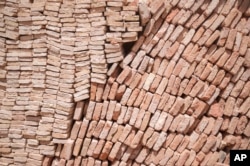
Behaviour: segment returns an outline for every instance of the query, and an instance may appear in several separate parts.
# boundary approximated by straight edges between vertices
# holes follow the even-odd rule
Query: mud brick
[[[235,63],[238,57],[239,57],[239,53],[237,52],[233,52],[229,58],[226,62],[227,63],[223,62],[225,63],[224,68],[228,71],[230,71]]]
[[[156,91],[157,94],[162,95],[166,88],[168,83],[168,79],[167,79],[164,77],[163,77]]]

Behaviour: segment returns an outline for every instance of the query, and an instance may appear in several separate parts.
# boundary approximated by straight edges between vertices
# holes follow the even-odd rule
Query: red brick
[[[156,94],[157,95],[152,95],[153,99],[152,97],[152,100],[148,101],[152,103],[148,106],[150,107],[145,107],[144,106],[145,110],[148,108],[149,112],[154,113],[158,106],[159,105],[161,96]],[[144,108],[142,107],[141,107],[142,109]],[[150,97],[151,99],[151,94]]]
[[[224,46],[227,40],[227,38],[229,34],[230,29],[225,27],[222,29],[221,35],[220,33],[220,37],[217,43],[218,46]]]
[[[124,127],[125,126],[119,125],[118,126],[117,131],[115,127],[114,129],[113,132],[114,130],[113,135],[111,131],[113,129],[113,125],[112,128],[110,131],[109,136],[108,134],[107,140],[110,140],[115,143],[116,141],[117,143],[118,139],[121,135],[123,131]]]
[[[142,139],[142,145],[146,146],[147,144],[148,139],[151,137],[154,131],[154,129],[150,127],[148,127],[146,131],[145,131],[143,136]]]
[[[99,157],[99,159],[103,160],[107,159],[108,156],[112,148],[113,144],[112,142],[107,141],[104,146],[102,151]]]
[[[131,75],[131,68],[130,68],[127,66],[126,66],[121,73],[117,78],[117,82],[120,84],[122,84],[129,75],[130,73]]]
[[[150,57],[148,56],[144,56],[144,57],[139,67],[138,68],[138,72],[142,74],[144,74],[144,73],[147,69],[149,61],[150,61]]]
[[[76,105],[74,113],[74,117],[73,118],[74,120],[78,120],[82,119],[83,114],[84,102],[80,101],[81,102],[77,102]]]
[[[147,127],[150,119],[151,113],[146,111],[141,124],[140,129],[140,130],[145,131],[145,130]]]
[[[79,131],[78,137],[82,139],[84,138],[88,128],[89,124],[89,120],[88,120],[84,118],[82,123],[81,126],[80,130]]]
[[[140,92],[140,90],[136,88],[137,89],[134,89],[131,95],[128,100],[127,104],[128,106],[132,106],[137,98]]]
[[[128,99],[129,99],[132,92],[132,89],[128,88],[127,88],[121,99],[120,103],[123,105],[126,105],[128,101]]]
[[[170,76],[173,70],[176,63],[174,61],[170,61],[167,68],[166,69],[163,75],[164,76],[168,79]]]
[[[192,115],[196,118],[199,117],[204,114],[207,108],[207,104],[200,100],[196,98],[195,98],[191,106],[191,110],[192,109],[194,110],[194,114]]]

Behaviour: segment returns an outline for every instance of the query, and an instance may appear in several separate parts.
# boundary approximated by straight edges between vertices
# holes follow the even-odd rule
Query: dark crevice
[[[122,45],[123,51],[124,58],[125,57],[131,52],[133,45],[134,47],[135,42],[126,42],[128,43],[125,43]]]

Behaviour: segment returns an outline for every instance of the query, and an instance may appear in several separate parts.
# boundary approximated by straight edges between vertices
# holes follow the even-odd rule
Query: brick
[[[229,33],[226,43],[225,47],[228,49],[232,50],[233,48],[235,39],[237,34],[237,30],[233,29],[229,31]]]
[[[235,84],[234,88],[233,88],[231,93],[229,94],[233,97],[238,97],[238,96],[242,90],[242,89],[244,86],[245,82],[244,82],[240,80]]]
[[[154,129],[150,127],[148,127],[144,133],[143,137],[142,138],[142,145],[146,145],[149,138],[150,138],[154,131]]]
[[[169,115],[165,112],[161,112],[161,113],[158,119],[155,124],[154,128],[157,130],[162,130],[164,126],[166,120],[168,116]]]
[[[148,125],[150,119],[151,113],[146,111],[143,118],[140,128],[140,130],[145,131]]]
[[[244,114],[246,114],[249,109],[250,97],[249,97],[246,99],[245,100],[242,104],[239,109],[239,113]]]
[[[149,126],[153,128],[154,128],[155,125],[157,121],[160,116],[160,112],[158,109],[153,115],[151,119],[150,120]]]
[[[223,15],[227,15],[232,8],[235,2],[236,1],[227,1],[224,6],[221,12]]]
[[[173,156],[174,152],[174,151],[169,148],[167,148],[167,149],[162,160],[158,163],[161,165],[166,165],[170,158]]]
[[[76,120],[80,120],[82,118],[83,114],[84,102],[77,102],[76,107],[74,112],[74,116],[73,119]]]
[[[152,136],[149,138],[146,144],[146,147],[151,148],[152,148],[157,140],[158,136],[159,138],[159,133],[157,132],[153,132]]]
[[[177,62],[171,61],[170,61],[163,75],[165,77],[168,79],[169,79],[173,70],[176,63]]]
[[[110,139],[113,143],[114,141],[114,143],[118,141],[118,139],[121,135],[123,131],[124,127],[125,126],[120,125],[119,124],[116,132],[115,132],[113,136],[111,135],[113,134],[109,134],[107,140],[109,140]]]
[[[191,106],[191,110],[192,109],[195,111],[193,115],[194,115],[195,119],[196,117],[200,117],[203,113],[204,115],[204,111],[205,112],[207,108],[207,104],[200,100],[196,98],[195,98]]]
[[[170,110],[169,113],[173,115],[174,116],[176,116],[180,111],[181,113],[181,109],[182,109],[184,104],[184,100],[182,98],[178,97],[177,98],[173,106]]]
[[[152,100],[148,101],[150,102],[151,102],[151,103],[148,108],[149,110],[149,112],[154,113],[156,110],[160,102],[160,100],[161,96],[156,94],[156,95],[151,96],[153,97]],[[144,107],[145,109],[148,107]],[[143,107],[142,108],[143,110]]]
[[[192,149],[197,152],[199,151],[206,142],[207,140],[207,135],[203,134],[201,134],[199,138],[195,144],[193,145]]]
[[[69,137],[73,140],[75,140],[77,138],[79,130],[81,126],[82,122],[78,121],[75,121],[75,122],[71,131],[71,136]]]
[[[145,110],[141,109],[138,114],[136,118],[136,121],[134,126],[139,129],[141,125],[145,112]]]
[[[113,145],[113,143],[108,141],[107,141],[104,146],[102,151],[99,157],[99,159],[104,160],[108,158],[106,157],[108,157]],[[111,158],[113,156],[112,154]]]
[[[211,35],[210,37],[209,35],[209,37],[205,43],[206,48],[207,47],[209,47],[219,38],[220,34],[220,32],[221,31],[218,30],[214,31]]]
[[[140,106],[140,110],[141,109],[147,110],[152,100],[153,96],[153,94],[149,92],[147,92]],[[154,102],[153,104],[155,104]]]
[[[156,88],[156,93],[160,95],[162,95],[166,88],[168,83],[168,78],[167,80],[164,76],[164,78],[162,78],[160,83],[157,89]]]

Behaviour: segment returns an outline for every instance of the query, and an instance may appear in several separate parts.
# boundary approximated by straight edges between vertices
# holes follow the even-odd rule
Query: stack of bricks
[[[161,165],[214,165],[221,166],[229,164],[229,149],[250,149],[250,17],[250,0],[235,1],[203,0],[196,2],[192,0],[157,0],[153,1],[113,0],[8,0],[0,3],[0,120],[0,163],[4,165],[65,165],[69,166],[88,165],[122,165]]]

